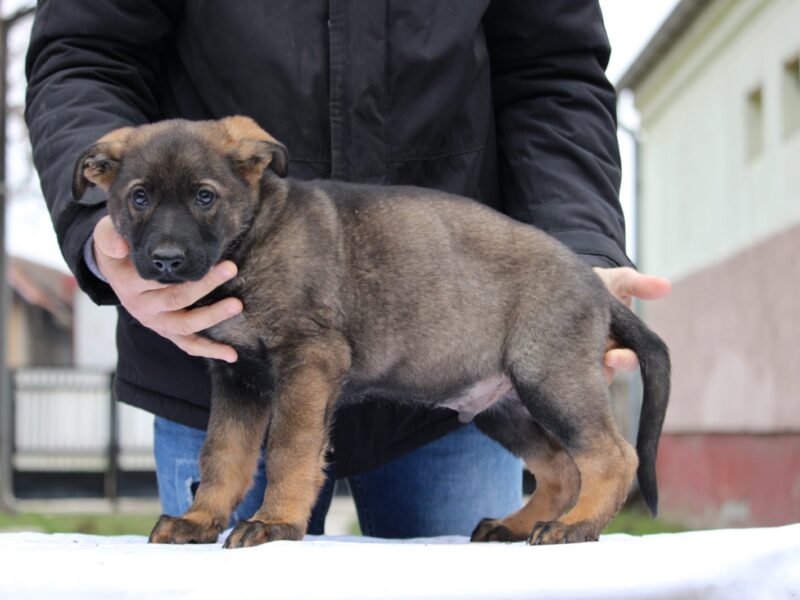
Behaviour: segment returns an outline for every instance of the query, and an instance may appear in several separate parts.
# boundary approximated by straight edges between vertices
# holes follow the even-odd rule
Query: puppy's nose
[[[180,248],[170,245],[166,246],[161,246],[155,249],[152,253],[152,261],[154,266],[161,272],[165,274],[172,273],[179,269],[184,262],[185,258],[185,254]]]

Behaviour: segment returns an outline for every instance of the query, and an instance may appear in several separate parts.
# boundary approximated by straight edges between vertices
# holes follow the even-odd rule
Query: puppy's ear
[[[285,177],[288,172],[288,153],[285,147],[257,125],[253,119],[240,116],[235,116],[220,120],[228,138],[224,148],[236,168],[251,184],[256,184],[262,177],[265,169],[269,168],[280,177]]]
[[[83,197],[87,188],[96,185],[107,192],[117,175],[121,161],[127,145],[127,139],[132,129],[127,127],[113,131],[102,138],[96,143],[82,153],[75,166],[72,188],[73,197],[77,200]]]

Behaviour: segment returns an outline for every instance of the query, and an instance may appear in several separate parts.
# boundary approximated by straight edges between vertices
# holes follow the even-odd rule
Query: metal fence
[[[113,373],[71,369],[29,368],[12,372],[12,409],[14,428],[12,443],[12,466],[17,471],[47,471],[106,472],[106,495],[115,495],[117,470],[143,471],[153,470],[152,437],[152,415],[126,405],[115,403],[112,391]]]

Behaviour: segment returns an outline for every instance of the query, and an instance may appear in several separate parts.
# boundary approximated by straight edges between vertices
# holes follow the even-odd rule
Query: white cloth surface
[[[340,598],[344,599],[419,598],[527,598],[590,599],[659,598],[745,599],[800,598],[800,524],[771,528],[704,531],[638,537],[618,534],[602,536],[598,543],[532,547],[522,544],[469,544],[465,538],[455,537],[394,541],[355,537],[307,537],[303,542],[276,542],[249,549],[223,550],[220,545],[175,546],[146,544],[146,538],[135,536],[106,537],[75,534],[0,533],[0,595],[1,599],[62,598],[89,600],[97,598],[221,598]]]

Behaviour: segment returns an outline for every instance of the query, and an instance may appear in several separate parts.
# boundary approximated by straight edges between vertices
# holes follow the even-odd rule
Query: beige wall
[[[644,269],[678,279],[713,264],[800,221],[800,129],[786,135],[783,108],[787,64],[800,55],[800,0],[716,0],[699,18],[684,38],[636,90],[636,104],[641,113],[644,140],[641,159],[642,194],[639,265]],[[759,154],[748,157],[748,95],[756,89],[761,89],[763,146]]]
[[[14,369],[18,368],[27,364],[29,355],[29,350],[28,337],[25,330],[27,325],[26,314],[20,302],[12,301],[9,305],[9,313],[7,318],[6,353],[6,359],[9,368]]]
[[[75,293],[74,312],[74,332],[75,366],[80,368],[99,369],[111,371],[116,368],[117,354],[115,334],[116,330],[117,313],[115,307],[109,306],[98,306],[93,303],[86,294],[79,290]]]

